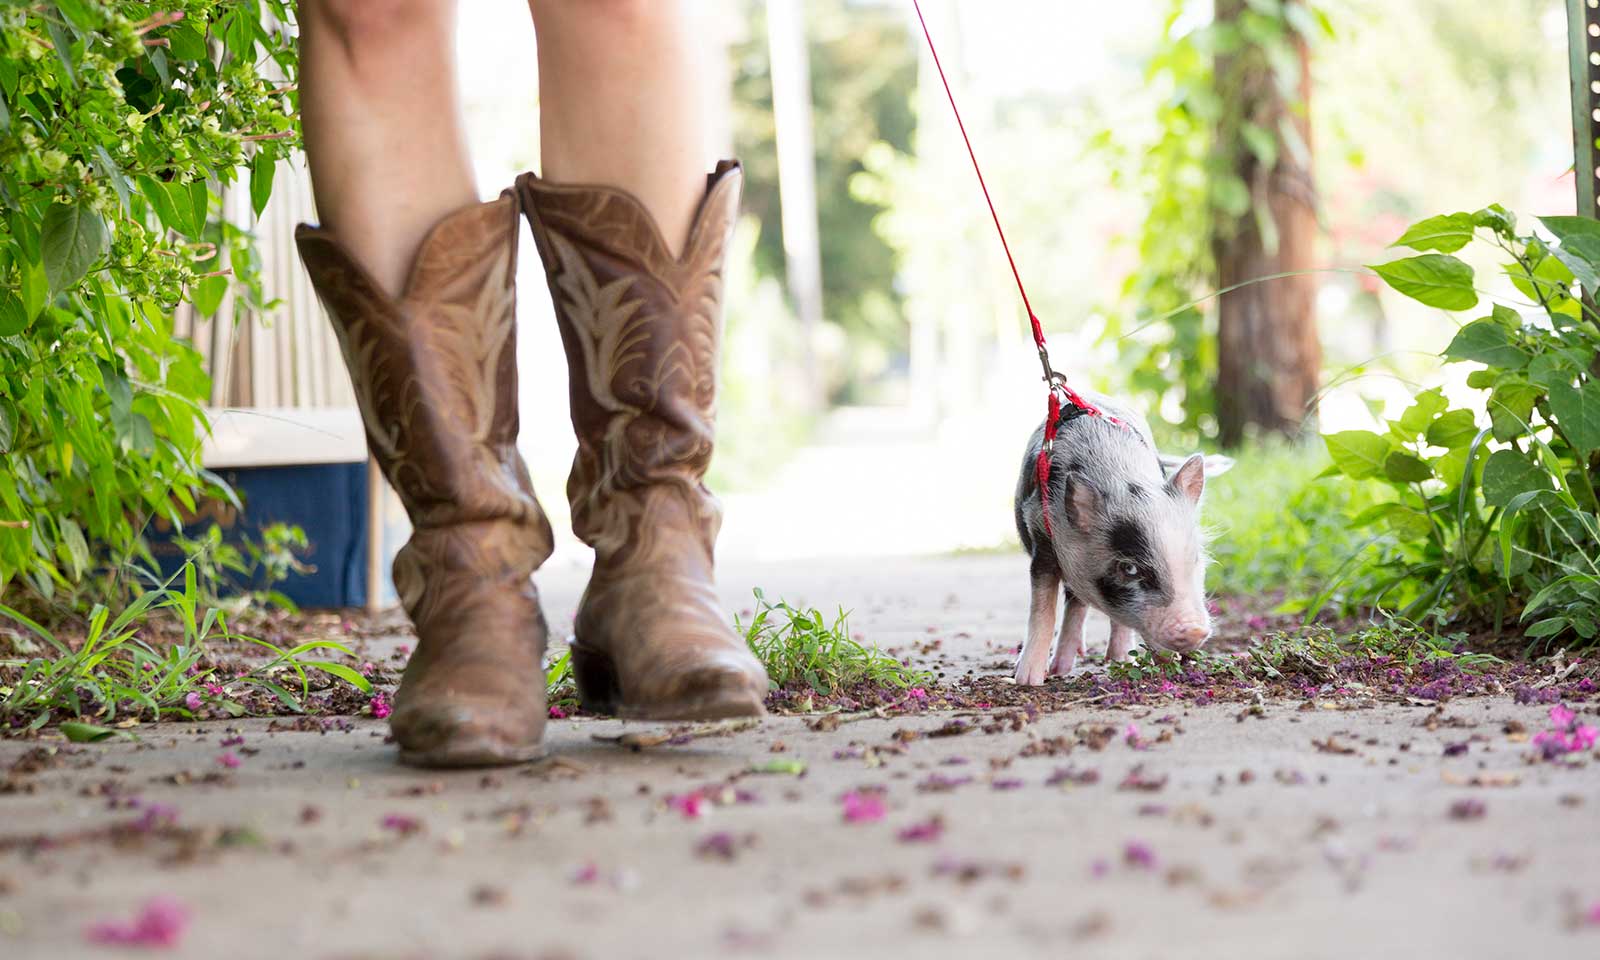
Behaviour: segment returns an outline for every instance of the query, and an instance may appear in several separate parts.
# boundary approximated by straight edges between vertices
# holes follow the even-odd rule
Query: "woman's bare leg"
[[[319,217],[391,295],[399,292],[418,245],[428,230],[446,215],[477,200],[459,109],[454,52],[456,0],[300,0],[302,127]]]
[[[627,190],[639,198],[657,222],[674,254],[681,250],[697,205],[705,192],[707,119],[697,62],[712,50],[695,34],[691,0],[529,0],[537,36],[540,94],[542,177],[551,182],[602,184]]]

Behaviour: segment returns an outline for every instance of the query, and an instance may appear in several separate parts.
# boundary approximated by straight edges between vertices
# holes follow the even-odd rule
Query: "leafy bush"
[[[172,309],[185,298],[203,315],[215,314],[231,288],[241,306],[264,308],[249,233],[216,217],[216,191],[249,164],[251,197],[258,212],[269,197],[274,163],[292,144],[296,52],[283,23],[289,19],[288,0],[174,0],[158,9],[134,0],[62,0],[0,7],[0,477],[0,588],[21,587],[21,603],[63,610],[128,595],[127,565],[150,558],[141,533],[153,514],[176,524],[200,495],[233,495],[196,462],[210,385],[195,349],[173,337]],[[263,78],[263,63],[289,81]]]
[[[1524,623],[1531,639],[1594,641],[1600,633],[1600,507],[1595,496],[1600,474],[1600,339],[1594,308],[1578,298],[1579,289],[1600,290],[1600,223],[1576,216],[1540,218],[1554,244],[1533,233],[1519,233],[1514,216],[1498,205],[1483,210],[1430,218],[1414,225],[1396,242],[1419,254],[1372,267],[1392,288],[1424,304],[1450,311],[1469,311],[1480,305],[1472,267],[1452,254],[1473,242],[1492,244],[1508,261],[1504,267],[1514,287],[1530,300],[1527,313],[1499,302],[1460,329],[1443,353],[1445,361],[1474,364],[1466,384],[1483,392],[1483,404],[1454,408],[1440,389],[1425,390],[1384,432],[1346,431],[1324,437],[1334,464],[1329,471],[1353,482],[1386,486],[1390,497],[1352,516],[1352,525],[1372,530],[1379,557],[1350,580],[1352,600],[1399,609],[1405,618],[1500,625],[1509,615]]]

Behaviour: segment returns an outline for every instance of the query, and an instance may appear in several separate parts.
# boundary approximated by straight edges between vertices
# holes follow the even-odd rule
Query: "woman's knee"
[[[448,44],[452,33],[457,0],[300,0],[299,10],[302,28],[335,41],[348,60],[355,64],[384,60],[393,54],[414,51],[419,44]]]

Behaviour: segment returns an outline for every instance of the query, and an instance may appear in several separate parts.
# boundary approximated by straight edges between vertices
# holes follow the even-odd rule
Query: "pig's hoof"
[[[1076,664],[1059,664],[1053,665],[1049,673],[1049,677],[1065,677],[1070,675]]]
[[[1043,684],[1046,678],[1046,674],[1042,664],[1037,667],[1019,663],[1014,676],[1016,684],[1020,686],[1038,686]]]

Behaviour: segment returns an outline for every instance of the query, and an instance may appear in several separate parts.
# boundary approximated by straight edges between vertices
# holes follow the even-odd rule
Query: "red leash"
[[[1049,386],[1044,441],[1037,462],[1037,470],[1043,516],[1047,535],[1054,538],[1048,506],[1050,459],[1064,401],[1087,415],[1096,416],[1121,427],[1127,427],[1120,419],[1104,413],[1068,385],[1063,374],[1054,371],[1049,360],[1046,342],[1041,323],[1033,310],[975,153],[918,1],[913,0],[913,6],[966,147],[1028,316],[1043,371],[1043,378]]]

